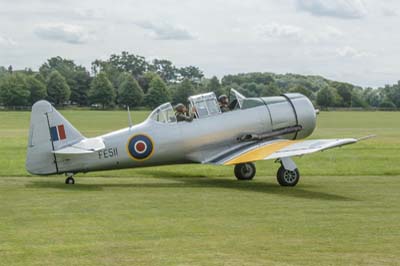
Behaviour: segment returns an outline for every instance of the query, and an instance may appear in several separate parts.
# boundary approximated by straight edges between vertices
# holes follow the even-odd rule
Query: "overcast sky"
[[[60,55],[88,67],[93,60],[98,58],[107,59],[110,54],[125,51],[145,56],[149,59],[156,58],[169,59],[179,66],[192,65],[199,66],[208,77],[215,75],[221,77],[226,73],[261,72],[316,74],[332,79],[351,82],[363,86],[380,86],[397,82],[400,78],[400,1],[390,0],[288,0],[275,1],[269,0],[136,0],[38,0],[34,1],[20,0],[0,0],[0,66],[13,65],[15,69],[29,67],[36,69],[49,57]]]

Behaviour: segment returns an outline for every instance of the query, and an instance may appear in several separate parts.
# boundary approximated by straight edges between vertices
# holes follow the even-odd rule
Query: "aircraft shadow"
[[[59,189],[73,191],[99,191],[103,190],[103,185],[93,184],[82,184],[66,185],[63,180],[59,179],[55,179],[54,181],[33,181],[28,184],[25,185],[26,188],[44,188]]]
[[[77,178],[77,183],[74,185],[67,185],[56,180],[57,181],[33,181],[25,187],[38,188],[46,188],[59,189],[73,191],[100,191],[106,188],[191,188],[196,188],[200,187],[213,188],[222,188],[248,192],[272,194],[278,194],[286,197],[290,197],[306,199],[314,199],[332,201],[355,201],[355,199],[339,195],[305,189],[303,184],[294,188],[286,187],[280,187],[278,184],[254,182],[238,181],[234,179],[230,180],[224,179],[214,179],[203,177],[180,177],[175,173],[168,171],[157,171],[155,175],[150,174],[154,178],[162,180],[170,180],[175,182],[170,183],[160,182],[138,183],[122,183],[88,184],[79,184],[79,178]],[[312,188],[311,186],[307,186],[307,188]]]
[[[333,194],[322,192],[315,191],[304,189],[299,186],[295,187],[282,187],[277,184],[273,183],[264,183],[254,182],[238,181],[234,179],[230,180],[222,179],[196,178],[185,178],[160,178],[163,179],[167,179],[179,182],[181,182],[181,187],[197,187],[220,188],[228,189],[251,192],[259,193],[274,194],[278,194],[284,196],[307,199],[313,199],[333,201],[356,201],[351,198]]]

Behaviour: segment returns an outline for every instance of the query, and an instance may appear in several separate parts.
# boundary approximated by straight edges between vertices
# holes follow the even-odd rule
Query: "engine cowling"
[[[285,135],[285,138],[292,139],[300,139],[305,138],[312,134],[316,126],[316,111],[311,101],[304,95],[297,93],[289,93],[281,96],[271,97],[266,97],[262,98],[269,111],[272,128],[275,131],[287,128],[295,128],[300,126],[302,130],[295,130],[295,132]]]

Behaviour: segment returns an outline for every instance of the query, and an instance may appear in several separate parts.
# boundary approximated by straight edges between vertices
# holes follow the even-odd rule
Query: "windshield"
[[[150,114],[149,118],[152,120],[163,123],[175,123],[177,122],[174,110],[171,104],[169,103],[165,103],[157,108]]]
[[[194,106],[197,114],[198,118],[201,118],[215,115],[221,113],[220,108],[218,102],[214,93],[207,93],[203,94],[189,97],[189,100],[192,106]]]
[[[237,107],[241,109],[242,108],[244,99],[246,99],[247,98],[240,93],[234,89],[231,89],[230,94],[231,97],[230,98],[232,107],[234,107],[231,109],[236,109]]]

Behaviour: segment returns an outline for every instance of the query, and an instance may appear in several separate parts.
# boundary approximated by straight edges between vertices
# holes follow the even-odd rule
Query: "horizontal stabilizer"
[[[74,155],[89,154],[95,152],[96,152],[105,148],[105,144],[101,138],[87,138],[89,139],[84,139],[77,143],[60,149],[52,152],[58,155]]]

